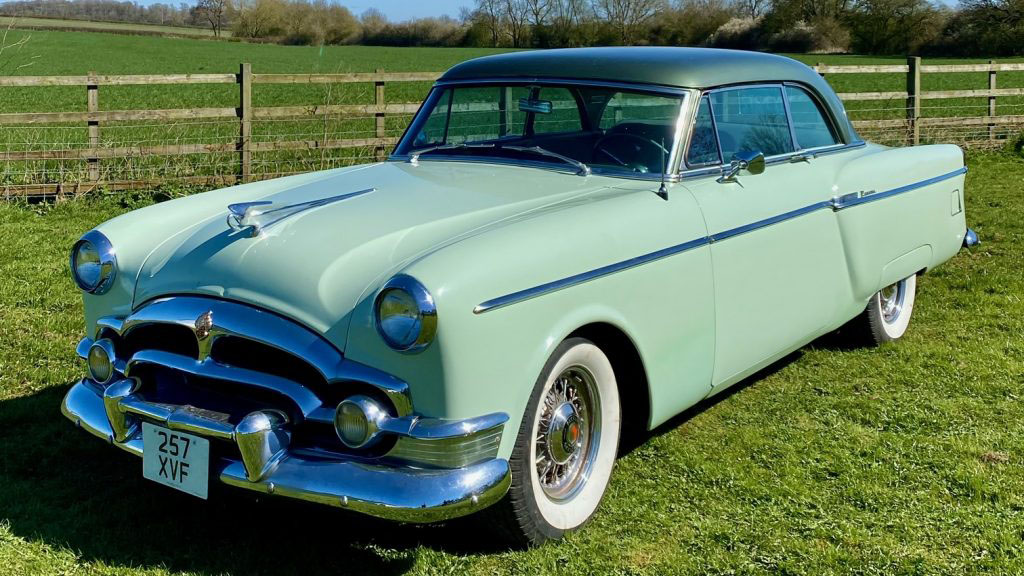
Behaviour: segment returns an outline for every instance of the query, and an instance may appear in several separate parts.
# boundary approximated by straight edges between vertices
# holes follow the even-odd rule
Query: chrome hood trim
[[[376,188],[368,188],[359,191],[287,205],[277,206],[271,201],[260,201],[237,203],[228,205],[229,214],[227,218],[227,223],[230,228],[237,231],[248,230],[251,237],[256,237],[263,233],[267,228],[291,216],[303,211],[374,192]]]

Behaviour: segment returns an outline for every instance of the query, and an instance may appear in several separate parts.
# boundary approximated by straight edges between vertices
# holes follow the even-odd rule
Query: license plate
[[[143,477],[204,499],[208,498],[209,464],[209,440],[201,437],[172,430],[143,422]]]

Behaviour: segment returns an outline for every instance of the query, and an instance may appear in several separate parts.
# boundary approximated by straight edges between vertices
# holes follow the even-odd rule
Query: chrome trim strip
[[[821,209],[833,207],[833,203],[829,200],[816,203],[784,213],[711,235],[709,238],[711,242],[716,242],[740,235],[813,212]]]
[[[917,189],[955,177],[967,173],[967,167],[965,166],[954,171],[924,180],[881,192],[866,194],[862,192],[852,194],[857,195],[851,198],[851,194],[847,194],[839,197],[833,201],[835,210],[839,210],[887,198]]]
[[[515,292],[486,301],[476,306],[472,313],[479,314],[583,283],[605,276],[699,247],[717,242],[820,210],[830,208],[834,211],[890,197],[943,181],[968,172],[965,166],[951,172],[921,181],[867,196],[861,196],[857,193],[849,194],[818,202],[780,214],[674,246],[585,272]],[[862,142],[855,145],[846,146],[864,146]]]
[[[446,80],[439,80],[434,83],[434,87],[442,87],[464,85],[513,84],[519,85],[542,84],[580,86],[620,88],[641,92],[669,94],[674,95],[684,95],[690,90],[686,88],[654,84],[607,81],[588,79],[549,77],[530,77],[510,76],[508,77],[488,77]]]
[[[509,294],[483,302],[474,308],[474,314],[479,314],[542,295],[563,289],[648,263],[702,246],[709,242],[709,237],[704,237],[666,248],[579,274]]]

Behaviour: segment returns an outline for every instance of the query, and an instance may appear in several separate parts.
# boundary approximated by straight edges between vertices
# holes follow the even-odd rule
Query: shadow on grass
[[[675,429],[696,416],[724,401],[757,382],[772,375],[798,360],[804,355],[801,349],[789,354],[713,396],[703,400],[639,437],[623,438],[620,444],[619,458],[623,457],[629,454],[651,439],[665,434]]]
[[[7,520],[15,536],[77,551],[84,561],[100,561],[111,566],[154,567],[205,574],[236,573],[254,574],[343,573],[399,574],[408,571],[416,559],[416,548],[423,546],[457,555],[488,553],[501,550],[475,520],[461,520],[433,526],[400,525],[334,509],[270,497],[260,499],[228,489],[212,489],[209,501],[203,501],[142,479],[141,461],[76,428],[60,414],[59,407],[67,387],[47,389],[33,395],[0,402],[0,521]]]
[[[212,484],[210,500],[203,501],[142,479],[141,461],[76,428],[58,412],[66,386],[0,402],[0,521],[7,520],[15,536],[77,551],[84,561],[99,561],[114,567],[154,567],[205,574],[238,573],[252,574],[343,573],[402,574],[411,568],[421,547],[461,556],[495,553],[507,550],[477,518],[462,519],[435,526],[401,525],[335,509],[290,500],[256,496]],[[664,434],[802,357],[798,350],[713,397],[703,401],[642,436],[624,440],[619,454],[627,455],[648,440]]]

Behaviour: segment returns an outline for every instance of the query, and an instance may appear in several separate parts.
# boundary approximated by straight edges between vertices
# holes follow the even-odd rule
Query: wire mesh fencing
[[[119,190],[179,183],[218,186],[383,160],[407,126],[438,72],[294,75],[290,74],[253,74],[248,64],[242,64],[237,74],[30,76],[0,76],[0,189],[5,197],[83,194],[98,189]],[[1024,134],[1024,63],[923,66],[915,57],[904,65],[848,66],[816,66],[843,99],[848,114],[863,139],[894,146],[948,142],[971,148],[1000,147]]]

